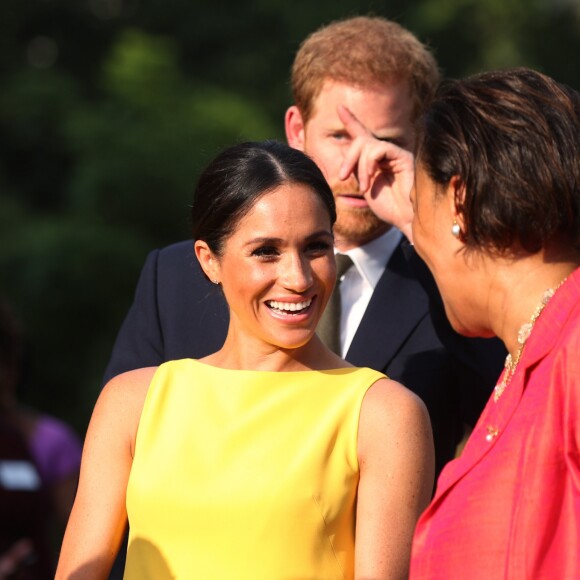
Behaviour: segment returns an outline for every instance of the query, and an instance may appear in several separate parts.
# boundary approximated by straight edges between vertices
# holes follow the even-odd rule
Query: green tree
[[[31,352],[27,401],[71,421],[82,433],[100,386],[101,377],[117,330],[130,303],[135,282],[147,251],[188,236],[188,212],[193,186],[202,166],[222,147],[244,139],[281,138],[283,113],[290,100],[288,77],[295,51],[308,33],[334,19],[368,13],[386,16],[409,28],[432,47],[446,75],[457,77],[490,68],[526,65],[537,68],[578,89],[580,76],[576,55],[580,53],[580,3],[576,0],[332,0],[284,2],[280,0],[211,0],[6,0],[0,4],[0,289],[17,307],[28,331]]]

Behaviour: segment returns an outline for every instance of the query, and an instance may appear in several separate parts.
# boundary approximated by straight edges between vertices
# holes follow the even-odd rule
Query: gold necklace
[[[526,343],[533,330],[535,323],[546,306],[559,288],[563,285],[567,278],[566,276],[556,287],[547,289],[543,294],[540,302],[537,306],[532,315],[529,322],[523,324],[518,331],[517,341],[519,346],[515,359],[508,353],[505,362],[505,371],[501,382],[495,386],[493,398],[494,402],[497,402],[511,381],[522,355]]]

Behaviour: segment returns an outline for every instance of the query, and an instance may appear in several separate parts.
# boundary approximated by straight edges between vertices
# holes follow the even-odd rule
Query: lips
[[[363,196],[355,194],[341,194],[335,198],[345,205],[356,207],[368,207],[368,204],[366,200]]]
[[[300,314],[305,312],[310,306],[313,300],[311,299],[304,301],[295,303],[293,302],[288,302],[276,301],[272,300],[266,301],[266,305],[271,309],[277,312],[285,314]]]

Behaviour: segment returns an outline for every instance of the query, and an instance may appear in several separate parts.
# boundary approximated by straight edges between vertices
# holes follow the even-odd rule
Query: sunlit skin
[[[430,178],[419,160],[416,165],[414,183],[411,193],[411,201],[414,209],[413,236],[416,250],[426,263],[433,274],[442,297],[448,319],[455,330],[463,335],[483,337],[498,336],[514,357],[520,348],[517,338],[520,327],[529,320],[546,289],[556,287],[577,265],[577,257],[571,256],[569,250],[553,243],[535,254],[526,254],[519,251],[502,254],[481,248],[467,248],[464,242],[452,235],[451,228],[455,220],[465,232],[465,223],[456,206],[456,199],[464,194],[458,177],[453,177],[443,191]]]
[[[447,187],[435,184],[418,160],[415,170],[414,186],[411,192],[411,200],[414,209],[413,238],[416,250],[431,270],[441,294],[448,319],[455,330],[465,336],[484,337],[499,336],[511,352],[517,352],[517,332],[522,323],[528,319],[535,306],[536,296],[540,297],[543,290],[532,291],[533,284],[529,280],[530,272],[536,271],[542,260],[540,255],[515,259],[493,255],[477,248],[467,248],[464,242],[452,235],[451,229],[455,220],[464,232],[465,226],[462,216],[456,206],[457,195],[461,196],[461,183],[457,177],[452,178]],[[521,284],[522,290],[513,292]]]
[[[288,184],[280,187],[260,197],[251,209],[238,223],[233,234],[227,239],[221,256],[213,255],[205,243],[200,241],[196,243],[196,252],[204,269],[211,279],[219,281],[230,308],[230,323],[227,341],[211,363],[233,368],[244,368],[246,356],[267,359],[271,355],[277,356],[278,349],[289,350],[301,348],[312,338],[318,321],[334,287],[335,267],[333,252],[333,237],[328,211],[319,197],[303,184]],[[299,352],[287,363],[292,367],[296,359],[304,361],[311,355]]]
[[[455,331],[467,336],[490,336],[488,322],[482,325],[481,317],[484,311],[481,305],[485,303],[488,286],[481,278],[483,264],[477,251],[466,251],[465,245],[450,232],[455,219],[462,223],[455,209],[455,197],[452,183],[443,191],[430,178],[419,162],[415,169],[414,187],[411,192],[411,200],[414,208],[413,229],[413,238],[416,250],[432,272],[442,296],[447,316]]]
[[[380,219],[373,213],[359,186],[355,171],[351,172],[344,180],[340,170],[358,134],[345,124],[344,110],[350,112],[364,130],[380,141],[393,143],[409,150],[413,147],[412,104],[407,84],[402,82],[374,88],[361,88],[334,81],[327,80],[315,101],[311,117],[304,123],[299,109],[294,105],[287,110],[285,124],[288,143],[311,156],[323,172],[335,195],[338,217],[334,230],[337,250],[344,251],[366,244],[387,231],[391,225]]]

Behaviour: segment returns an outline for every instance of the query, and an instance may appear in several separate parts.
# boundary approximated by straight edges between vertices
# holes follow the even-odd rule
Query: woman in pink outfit
[[[434,499],[420,519],[415,533],[410,574],[412,579],[511,578],[578,578],[580,573],[580,99],[579,93],[529,69],[517,69],[484,74],[442,86],[419,126],[414,187],[411,197],[414,208],[413,237],[415,247],[435,276],[451,325],[464,336],[500,336],[509,352],[505,368],[486,407],[461,456],[446,466],[439,479]]]

